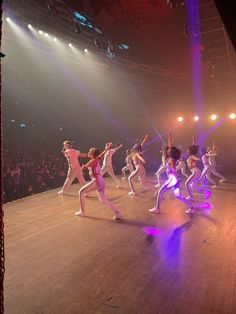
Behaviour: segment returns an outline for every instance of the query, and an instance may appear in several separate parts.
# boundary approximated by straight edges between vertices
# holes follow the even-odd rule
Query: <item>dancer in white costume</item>
[[[217,155],[214,153],[210,153],[210,149],[208,149],[208,152],[204,146],[202,149],[201,147],[202,159],[203,167],[204,167],[201,173],[201,175],[199,179],[199,181],[203,180],[206,177],[207,180],[212,183],[212,186],[210,187],[215,188],[216,186],[215,182],[212,178],[211,175],[212,167],[209,162],[209,160],[212,156],[213,157]]]
[[[73,149],[73,144],[69,141],[64,141],[63,144],[63,148],[62,152],[66,158],[67,159],[69,168],[68,169],[67,177],[62,188],[58,193],[59,195],[63,195],[70,186],[76,177],[78,179],[80,184],[84,185],[86,182],[84,178],[82,170],[80,164],[78,160],[78,157],[87,157],[87,154],[81,152],[77,150]]]
[[[189,156],[187,160],[187,164],[191,172],[191,174],[186,181],[185,184],[188,194],[188,199],[194,200],[192,189],[194,189],[199,193],[204,193],[207,199],[208,198],[209,198],[211,194],[212,193],[199,187],[198,183],[201,175],[201,171],[197,166],[197,162],[201,159],[197,157],[197,155],[199,146],[195,145],[195,141],[193,136],[193,143],[188,149]]]
[[[130,150],[126,150],[126,156],[125,163],[126,161],[126,166],[122,168],[122,173],[123,175],[122,180],[125,180],[129,177],[126,177],[126,171],[129,171],[131,175],[132,171],[133,173],[133,168],[132,161],[129,155],[130,155],[131,151]]]
[[[128,178],[128,180],[131,190],[131,192],[127,193],[131,196],[135,196],[136,194],[135,188],[134,186],[134,182],[136,178],[139,178],[140,181],[143,186],[145,186],[146,182],[146,172],[144,166],[144,165],[146,162],[141,154],[142,148],[141,144],[136,144],[133,149],[131,155],[130,153],[130,158],[132,161],[134,165],[135,169],[130,175]]]
[[[216,162],[215,158],[218,154],[218,150],[214,142],[212,149],[208,152],[213,155],[209,157],[209,163],[211,166],[211,173],[218,177],[219,179],[220,177],[220,182],[222,183],[226,181],[226,178],[219,173],[216,169]]]
[[[156,204],[154,208],[149,209],[149,212],[154,213],[160,213],[160,207],[163,200],[163,197],[166,192],[172,188],[173,188],[174,193],[175,197],[183,202],[188,205],[189,209],[185,212],[188,213],[194,212],[194,209],[190,200],[188,200],[181,195],[180,186],[177,176],[176,171],[176,163],[179,159],[181,155],[181,153],[179,149],[174,146],[173,145],[174,142],[172,137],[171,134],[168,134],[168,145],[169,149],[168,152],[169,158],[166,164],[167,170],[168,178],[162,185],[159,190],[157,194]]]
[[[160,182],[161,176],[162,173],[166,173],[167,167],[166,168],[166,164],[168,161],[169,157],[168,153],[169,147],[167,146],[163,146],[161,151],[160,151],[162,155],[162,163],[156,173],[155,173],[157,177],[157,185],[156,183],[155,187],[159,187],[161,184],[161,180]]]
[[[120,185],[120,180],[115,176],[112,163],[112,158],[115,152],[119,150],[122,146],[122,144],[119,146],[115,148],[111,149],[112,143],[107,143],[105,147],[105,148],[108,148],[105,154],[104,156],[103,163],[101,170],[103,176],[106,172],[111,176],[111,177],[116,184],[116,187],[118,188],[122,187]],[[108,147],[110,147],[109,149]]]
[[[177,163],[176,170],[176,172],[181,171],[182,175],[186,177],[187,178],[188,178],[188,174],[186,172],[186,164],[182,158],[182,153],[181,156]]]
[[[121,218],[121,214],[117,207],[110,201],[106,198],[105,191],[105,181],[101,173],[100,162],[100,161],[103,157],[108,151],[111,147],[111,142],[110,144],[106,146],[105,150],[100,154],[100,150],[96,148],[91,148],[88,153],[88,157],[92,159],[86,164],[82,166],[82,170],[88,168],[91,181],[82,187],[79,192],[80,202],[80,207],[79,211],[78,211],[74,214],[80,216],[85,216],[85,194],[88,192],[92,191],[97,190],[100,201],[107,207],[111,209],[114,213],[114,219],[119,219]]]

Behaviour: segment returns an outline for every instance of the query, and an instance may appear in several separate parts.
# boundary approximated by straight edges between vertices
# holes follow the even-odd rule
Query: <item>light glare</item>
[[[73,47],[73,46],[70,42],[68,45],[69,47]]]
[[[48,33],[43,34],[46,36],[44,37],[48,37],[49,36]]]
[[[181,116],[178,117],[178,122],[183,122],[183,117]]]
[[[193,120],[194,118],[194,121],[198,121],[199,119],[199,117],[198,116],[194,116]]]
[[[212,119],[210,120],[216,120],[217,119],[217,115],[213,114],[213,116],[212,114],[210,118]]]
[[[85,48],[84,51],[85,53],[88,52],[88,49]]]
[[[11,22],[11,18],[9,17],[7,17],[6,20],[7,22]]]
[[[37,32],[41,35],[44,33],[42,32],[44,31],[40,30]]]
[[[28,24],[28,28],[31,29],[32,29],[32,25],[30,24]]]
[[[56,43],[57,39],[55,36],[53,39]]]
[[[236,114],[235,113],[231,113],[229,116],[230,119],[236,119]]]

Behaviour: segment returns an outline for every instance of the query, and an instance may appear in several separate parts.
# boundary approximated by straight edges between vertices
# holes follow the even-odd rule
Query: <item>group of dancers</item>
[[[160,213],[160,209],[164,194],[169,190],[173,189],[175,197],[183,202],[187,205],[186,214],[194,213],[196,209],[194,205],[195,199],[193,192],[194,190],[201,194],[206,199],[211,196],[211,192],[204,187],[207,179],[211,184],[211,188],[215,188],[217,185],[210,175],[213,174],[219,178],[221,183],[226,181],[226,178],[217,172],[215,159],[219,151],[214,143],[212,147],[206,148],[204,147],[200,149],[201,159],[198,155],[199,151],[199,146],[195,144],[194,136],[192,139],[192,145],[188,146],[187,166],[183,158],[180,149],[175,146],[172,134],[168,134],[168,144],[161,149],[162,159],[162,163],[156,173],[157,179],[157,184],[155,185],[156,193],[155,191],[156,202],[155,206],[148,211],[151,213]],[[114,203],[107,199],[105,192],[105,181],[103,176],[108,173],[115,183],[117,188],[122,188],[121,180],[115,175],[113,168],[112,157],[115,152],[122,148],[122,144],[114,149],[112,143],[107,143],[102,153],[98,148],[90,148],[88,153],[83,153],[73,148],[72,142],[64,140],[62,152],[67,159],[69,168],[65,182],[62,188],[57,194],[64,195],[76,177],[82,186],[79,192],[79,197],[80,209],[74,214],[80,216],[86,216],[85,207],[87,194],[92,191],[97,191],[99,199],[104,205],[112,210],[114,214],[114,219],[122,219],[121,212]],[[122,180],[128,180],[130,188],[129,196],[136,196],[136,182],[139,180],[143,187],[154,187],[146,184],[146,171],[144,166],[146,162],[143,152],[143,148],[148,139],[148,135],[145,135],[141,143],[136,144],[126,151],[126,166],[122,168]],[[184,197],[181,192],[181,180],[178,174],[180,170],[184,178],[186,176],[185,187],[188,196]],[[84,178],[83,173],[84,169],[88,169],[91,180],[87,184]],[[86,164],[80,165],[78,157],[91,159]],[[168,179],[161,184],[161,175],[165,172]],[[203,167],[202,171],[198,166],[199,161],[202,161]],[[187,174],[186,169],[188,165],[191,175]],[[100,164],[102,160],[102,168]]]

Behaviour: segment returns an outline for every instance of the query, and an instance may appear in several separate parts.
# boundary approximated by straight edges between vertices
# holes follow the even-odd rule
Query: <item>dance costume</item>
[[[66,150],[62,151],[68,162],[68,166],[69,166],[68,170],[67,177],[62,188],[58,193],[59,194],[64,194],[66,189],[68,189],[76,177],[78,179],[80,184],[84,185],[86,182],[84,178],[83,174],[78,158],[81,154],[79,151],[72,148],[67,148]]]
[[[211,155],[216,155],[214,154],[205,153],[202,157],[202,162],[204,167],[203,169],[200,177],[199,180],[200,182],[205,176],[208,180],[208,181],[212,183],[213,184],[212,187],[216,187],[216,185],[214,181],[211,177],[212,166],[210,165],[209,160],[210,157],[214,157]]]
[[[177,198],[182,201],[189,206],[191,205],[191,202],[183,197],[182,197],[180,189],[180,184],[178,179],[177,176],[175,168],[175,161],[170,158],[166,165],[168,178],[162,185],[158,191],[157,196],[156,202],[156,206],[154,208],[150,209],[149,208],[149,212],[154,213],[160,213],[160,206],[163,200],[163,197],[166,192],[172,188],[173,188],[174,193],[176,198]],[[193,212],[193,208],[191,206],[190,209],[187,211],[189,214],[190,210]]]
[[[181,159],[179,159],[177,164],[176,171],[177,173],[180,169],[182,174],[182,175],[186,177],[187,178],[188,178],[188,174],[186,172],[186,163]]]
[[[121,179],[125,180],[126,178],[126,171],[129,171],[130,173],[130,175],[133,171],[133,167],[131,158],[128,156],[127,155],[125,162],[126,160],[126,166],[122,168],[122,170],[123,178]]]
[[[131,158],[133,162],[135,169],[130,175],[128,178],[128,181],[132,191],[127,194],[135,196],[136,195],[135,192],[134,183],[135,179],[139,178],[140,181],[143,186],[145,185],[146,181],[146,173],[145,169],[143,165],[145,162],[142,156],[138,153],[134,153],[132,158],[132,154],[131,157]]]
[[[157,187],[161,185],[160,178],[161,174],[167,171],[166,163],[168,162],[168,157],[166,155],[162,154],[162,163],[160,167],[159,168],[156,173],[157,179],[157,185],[154,187]]]
[[[101,173],[101,169],[99,161],[100,161],[100,158],[96,158],[98,159],[94,159],[85,165],[84,167],[89,169],[89,173],[91,180],[91,181],[82,187],[79,192],[80,202],[80,210],[74,214],[77,214],[75,215],[85,216],[85,197],[86,193],[97,190],[100,201],[107,207],[109,207],[115,214],[114,218],[116,219],[120,219],[121,215],[118,209],[111,201],[107,200],[105,193],[105,181]]]
[[[194,195],[193,197],[192,189],[194,189],[199,193],[205,193],[207,197],[209,197],[211,193],[199,187],[198,183],[201,175],[201,171],[197,166],[197,161],[200,160],[200,159],[193,155],[192,155],[187,159],[187,163],[189,168],[191,172],[191,174],[188,178],[185,183],[185,186],[187,190],[188,194],[188,198],[194,200]]]
[[[116,184],[117,188],[120,188],[120,180],[115,176],[112,163],[112,158],[115,152],[121,148],[123,146],[119,146],[119,147],[113,149],[109,149],[105,154],[104,156],[103,163],[101,170],[103,176],[107,171],[108,173]]]
[[[216,169],[216,162],[215,157],[218,155],[215,153],[213,153],[212,156],[209,157],[209,163],[211,167],[211,173],[220,178],[220,182],[225,182],[226,180],[226,178],[219,173]]]

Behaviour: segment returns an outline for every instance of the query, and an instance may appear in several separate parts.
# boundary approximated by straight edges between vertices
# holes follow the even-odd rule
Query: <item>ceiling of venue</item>
[[[6,1],[4,9],[8,11],[14,11],[33,21],[37,20],[37,24],[50,28],[57,29],[76,41],[84,41],[91,45],[96,41],[96,46],[104,50],[110,49],[108,56],[112,58],[116,56],[116,63],[120,60],[127,60],[126,67],[136,76],[140,70],[135,64],[142,64],[141,71],[144,79],[161,78],[191,79],[191,47],[188,34],[191,27],[199,27],[199,35],[202,53],[200,62],[204,81],[215,88],[221,84],[226,82],[225,78],[230,81],[235,79],[236,59],[234,51],[213,0],[188,1],[197,4],[198,2],[199,21],[189,22],[187,6],[187,1],[179,0],[61,0],[46,0],[42,1],[36,0]],[[82,20],[75,18],[75,12],[82,16]],[[128,49],[119,49],[121,44],[127,45]]]

